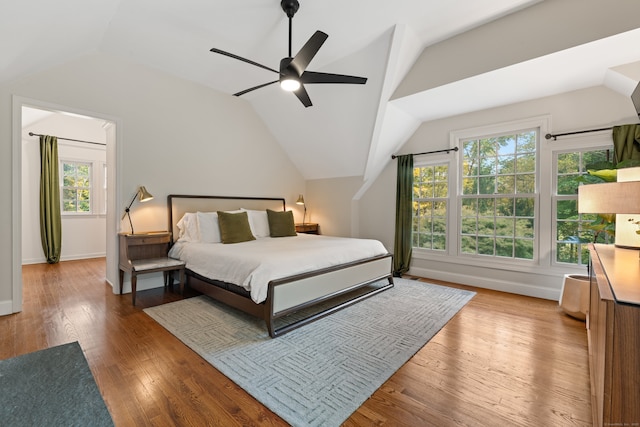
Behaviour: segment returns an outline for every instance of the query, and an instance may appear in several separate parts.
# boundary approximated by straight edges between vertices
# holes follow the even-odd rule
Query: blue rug
[[[143,310],[188,346],[246,391],[293,426],[339,426],[397,370],[430,340],[476,293],[404,279],[396,279],[394,287],[326,317],[274,339],[270,338],[263,322],[204,296],[192,298]]]
[[[0,425],[13,427],[28,426],[92,427],[113,426],[113,422],[95,382],[81,348],[77,342],[66,344],[0,361]]]

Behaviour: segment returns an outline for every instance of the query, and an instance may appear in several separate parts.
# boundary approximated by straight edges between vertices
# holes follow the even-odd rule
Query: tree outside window
[[[412,233],[413,247],[445,252],[447,248],[447,238],[448,198],[448,164],[438,164],[429,166],[414,167],[413,174],[413,226]]]
[[[554,199],[556,216],[555,221],[555,254],[556,262],[580,265],[587,265],[589,261],[588,243],[608,243],[608,235],[604,232],[600,232],[591,224],[601,222],[597,214],[579,214],[577,193],[579,185],[602,181],[598,178],[591,176],[588,171],[602,164],[609,164],[613,149],[613,145],[609,148],[577,150],[558,154],[555,158],[556,184]]]
[[[466,140],[462,141],[463,159],[461,173],[462,187],[460,225],[460,253],[465,254],[532,260],[534,256],[535,239],[536,181],[536,155],[538,134],[538,130],[528,130],[504,135]]]
[[[62,161],[62,213],[91,213],[91,163]]]

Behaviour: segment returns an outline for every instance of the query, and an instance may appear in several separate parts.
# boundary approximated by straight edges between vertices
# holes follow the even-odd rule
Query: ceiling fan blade
[[[302,103],[305,107],[309,107],[313,105],[306,90],[302,84],[299,89],[295,90],[294,93]]]
[[[304,71],[328,37],[328,35],[321,31],[316,31],[290,62],[289,67],[294,69],[300,77]]]
[[[234,94],[232,95],[236,96],[240,96],[252,91],[256,90],[261,88],[278,82],[280,80],[276,80],[271,82],[270,82],[259,85],[242,91]]]
[[[222,50],[214,48],[213,48],[209,51],[216,53],[224,55],[241,61],[273,72],[280,74],[280,72],[274,69],[258,63],[250,60]]]
[[[300,81],[304,84],[319,84],[323,83],[334,84],[364,84],[367,82],[367,78],[361,77],[337,74],[326,73],[305,71],[300,77]]]

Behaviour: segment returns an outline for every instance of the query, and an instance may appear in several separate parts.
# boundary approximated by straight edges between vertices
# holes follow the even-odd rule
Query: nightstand
[[[119,286],[120,294],[123,294],[123,283],[125,271],[131,273],[132,304],[135,305],[137,281],[137,275],[158,272],[163,272],[165,289],[168,284],[168,280],[172,281],[173,271],[179,271],[180,293],[184,290],[185,263],[183,261],[167,257],[171,236],[171,232],[153,232],[141,234],[133,234],[119,233]]]
[[[294,225],[297,233],[315,234],[319,234],[319,227],[318,223],[299,223]]]

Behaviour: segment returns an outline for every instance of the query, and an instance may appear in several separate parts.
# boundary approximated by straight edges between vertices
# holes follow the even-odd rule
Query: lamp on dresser
[[[144,186],[140,186],[132,199],[130,203],[126,208],[124,213],[121,219],[124,220],[125,216],[127,216],[130,224],[131,230],[131,234],[135,234],[132,222],[130,215],[130,210],[137,197],[140,202],[145,202],[153,199],[153,195],[148,192]]]
[[[599,184],[582,185],[578,187],[578,213],[616,214],[615,239],[616,246],[627,248],[640,249],[640,216],[633,214],[640,214],[640,168],[630,168],[617,170],[618,181]]]

